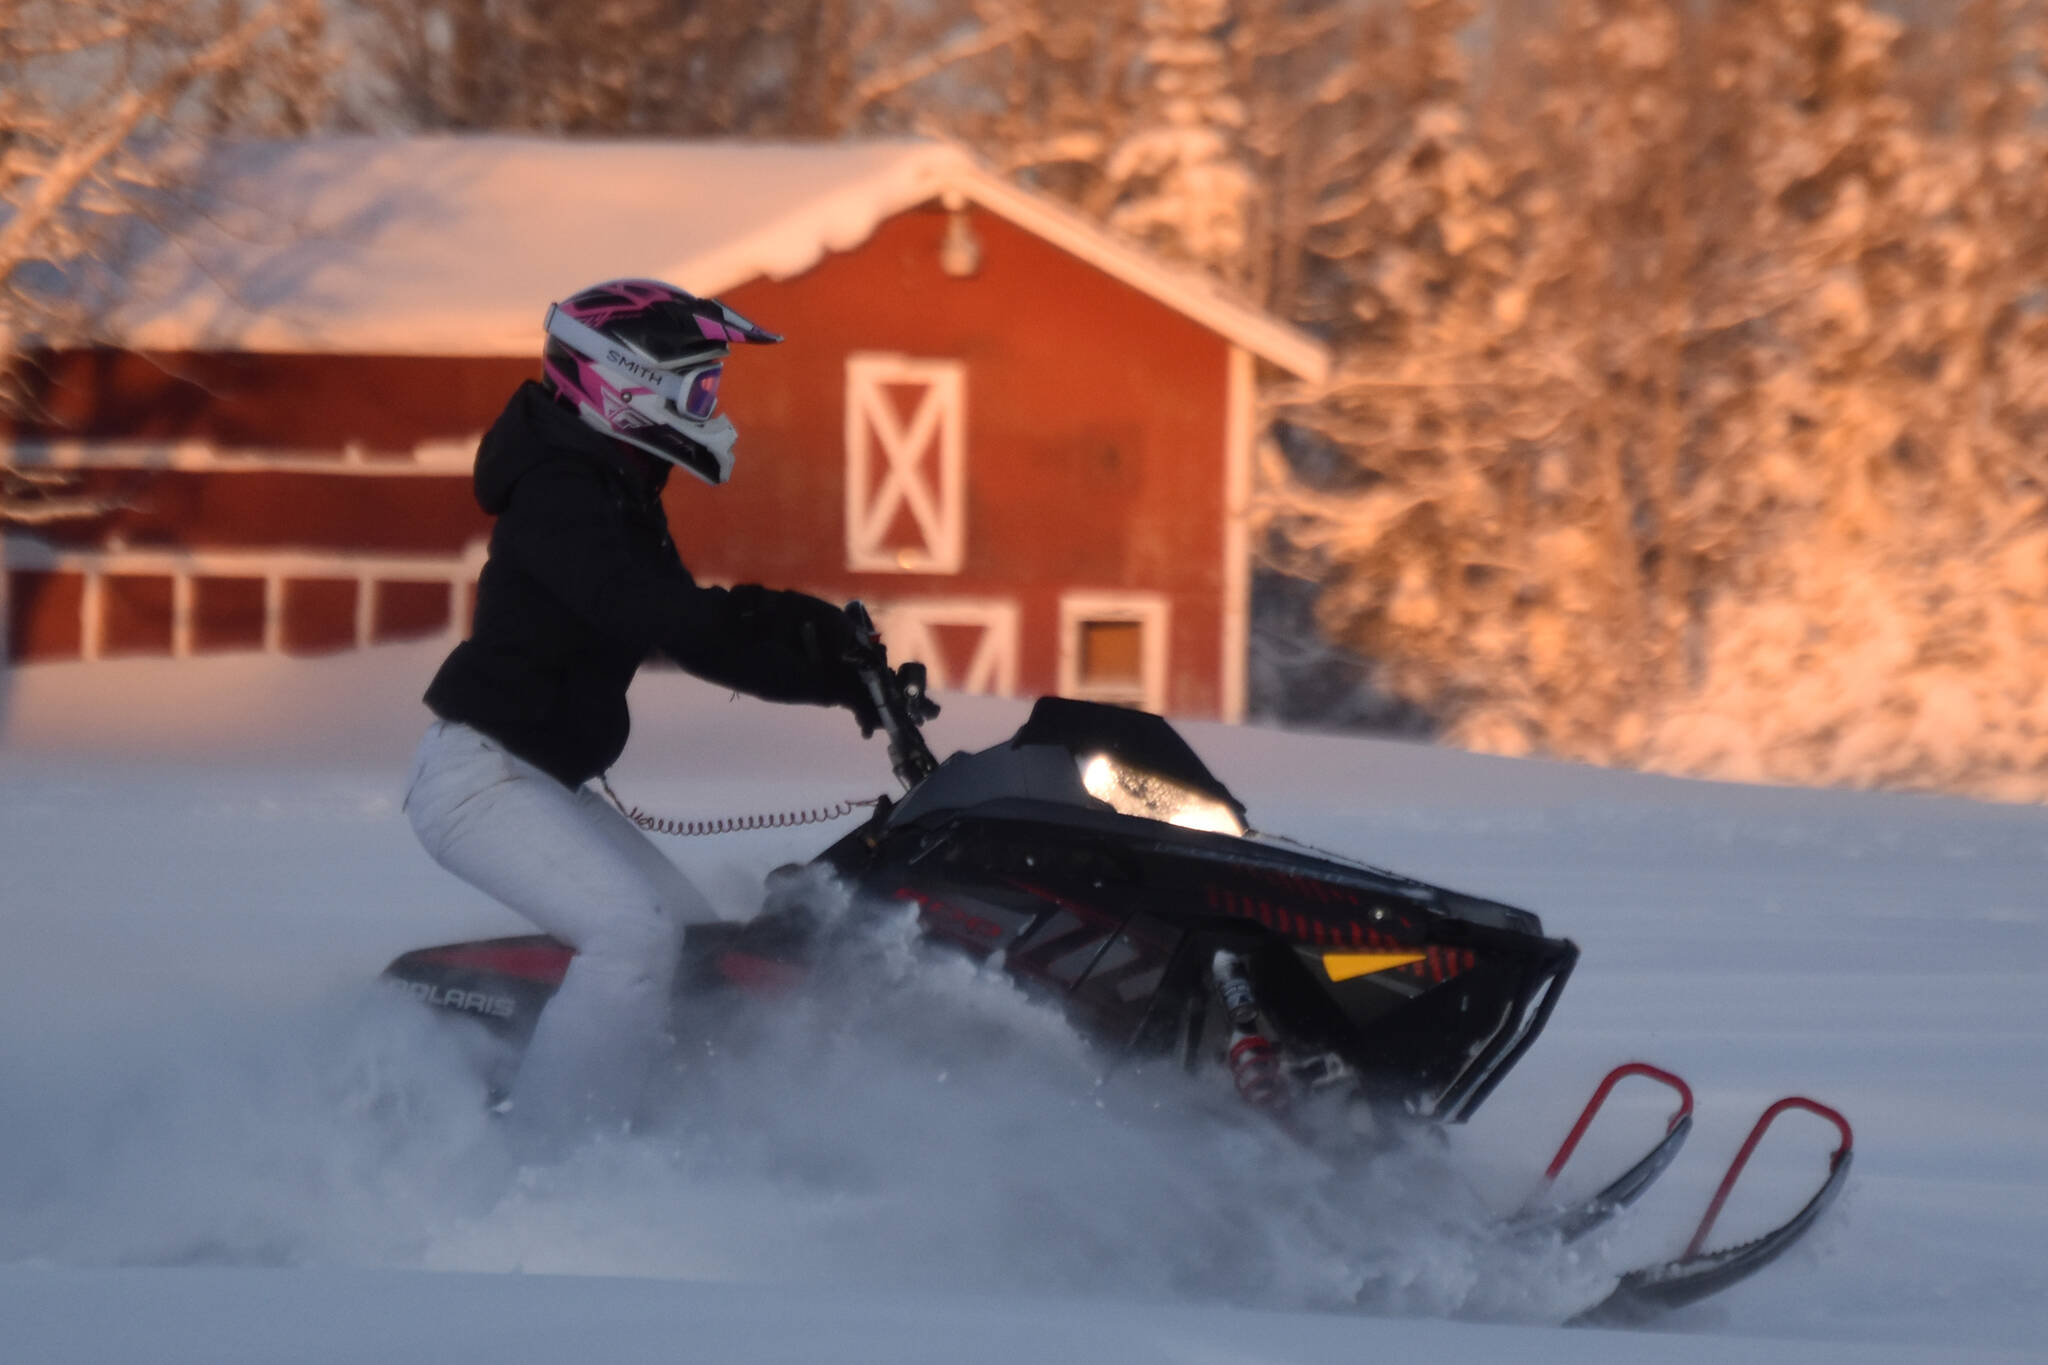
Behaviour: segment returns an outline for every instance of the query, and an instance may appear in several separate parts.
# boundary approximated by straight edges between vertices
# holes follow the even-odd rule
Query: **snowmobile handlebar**
[[[921,662],[909,661],[891,669],[880,634],[863,603],[853,600],[843,608],[856,640],[851,662],[866,689],[872,713],[861,715],[864,734],[878,727],[886,732],[892,769],[907,791],[913,788],[939,766],[921,734],[921,724],[939,714],[939,705],[928,697],[926,668]]]

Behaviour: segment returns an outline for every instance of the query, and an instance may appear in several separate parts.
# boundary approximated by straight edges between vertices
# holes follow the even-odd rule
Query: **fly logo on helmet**
[[[715,300],[698,298],[657,280],[618,280],[592,286],[549,308],[545,326],[544,374],[552,389],[574,405],[587,425],[684,468],[716,486],[730,478],[736,433],[731,420],[717,412],[723,364],[733,344],[770,344],[781,340]]]

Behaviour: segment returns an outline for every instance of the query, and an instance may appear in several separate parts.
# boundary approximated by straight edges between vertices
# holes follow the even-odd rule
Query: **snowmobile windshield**
[[[1104,751],[1076,757],[1085,791],[1121,814],[1156,820],[1184,828],[1241,836],[1246,829],[1236,810],[1199,789],[1121,761]]]

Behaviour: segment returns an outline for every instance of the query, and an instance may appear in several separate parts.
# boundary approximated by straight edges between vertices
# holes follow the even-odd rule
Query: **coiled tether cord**
[[[884,798],[847,799],[827,806],[792,811],[734,816],[702,820],[674,820],[651,815],[636,807],[628,807],[613,789],[605,775],[600,775],[599,780],[605,794],[620,812],[643,831],[678,837],[704,837],[754,831],[793,828],[828,822],[843,818],[861,808],[877,806]]]

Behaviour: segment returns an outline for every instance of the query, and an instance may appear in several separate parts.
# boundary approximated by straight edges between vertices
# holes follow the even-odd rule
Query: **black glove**
[[[820,664],[849,655],[856,645],[856,631],[841,609],[821,599],[800,592],[768,589],[752,583],[732,588],[728,597],[735,633],[746,639],[780,645],[808,664]]]
[[[863,665],[871,663],[875,648],[871,639],[863,634],[841,609],[815,598],[804,597],[803,618],[798,627],[799,648],[823,677],[835,700],[852,711],[865,740],[882,727],[882,718],[863,675]]]
[[[853,711],[865,738],[879,728],[882,722],[859,671],[859,664],[873,648],[842,608],[805,593],[744,585],[730,590],[736,630],[785,655],[805,679],[799,690],[818,703],[844,706]]]
[[[857,664],[864,651],[856,630],[840,608],[821,599],[798,593],[791,593],[791,615],[796,649],[807,661],[822,667]]]

